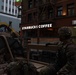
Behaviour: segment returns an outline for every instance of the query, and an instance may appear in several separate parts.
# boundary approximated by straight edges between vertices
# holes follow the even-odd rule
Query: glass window
[[[68,5],[67,6],[67,12],[68,16],[70,16],[74,15],[74,4],[70,4]]]
[[[58,7],[57,12],[57,16],[62,16],[62,8],[63,10],[62,6],[60,7]]]
[[[8,3],[11,4],[11,1]]]
[[[30,38],[31,37],[37,37],[37,29],[31,29],[33,30],[28,30],[26,31],[28,35],[26,36]],[[35,34],[32,34],[33,33]]]
[[[7,12],[7,8],[6,6],[6,10]]]
[[[12,9],[12,13],[14,13],[14,9]]]
[[[9,13],[11,11],[10,7],[9,9]]]
[[[1,6],[2,11],[4,8],[4,6]]]
[[[15,5],[14,1],[12,4],[13,5]]]
[[[17,13],[17,10],[15,10],[15,13]]]
[[[6,0],[6,2],[7,4],[8,0]]]
[[[32,8],[33,5],[32,0],[29,0],[28,3],[28,8]]]

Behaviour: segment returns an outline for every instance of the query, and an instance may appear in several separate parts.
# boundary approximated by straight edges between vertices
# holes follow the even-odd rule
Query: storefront
[[[22,29],[23,33],[27,32],[27,37],[37,37],[39,34],[39,37],[54,37],[50,35],[55,33],[53,33],[54,31],[54,27],[53,29],[52,23],[49,24],[44,24],[38,25],[26,26],[22,27]]]

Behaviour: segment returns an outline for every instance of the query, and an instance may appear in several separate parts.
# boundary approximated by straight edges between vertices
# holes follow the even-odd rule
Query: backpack
[[[7,70],[7,75],[37,75],[37,71],[35,66],[34,65],[30,63],[20,62],[13,62],[9,63],[9,65],[7,67],[6,72]]]

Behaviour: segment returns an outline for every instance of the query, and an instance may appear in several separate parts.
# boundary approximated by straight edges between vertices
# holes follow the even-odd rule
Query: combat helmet
[[[72,35],[72,33],[69,27],[62,27],[58,29],[58,32],[59,36],[64,37],[62,38],[69,39]]]

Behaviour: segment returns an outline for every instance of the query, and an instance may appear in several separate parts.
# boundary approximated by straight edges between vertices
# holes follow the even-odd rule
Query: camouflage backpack
[[[30,63],[28,64],[24,62],[19,62],[21,63],[17,62],[11,62],[8,66],[6,70],[7,71],[7,75],[37,75],[37,71],[35,66],[34,65]]]

